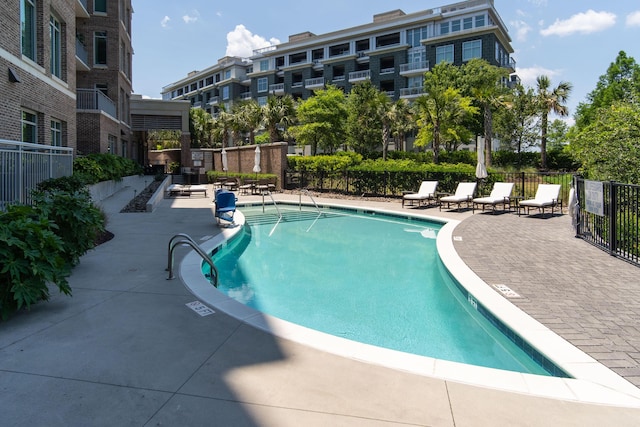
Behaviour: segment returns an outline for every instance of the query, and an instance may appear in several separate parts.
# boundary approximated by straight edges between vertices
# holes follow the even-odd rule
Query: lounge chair
[[[440,197],[439,201],[440,203],[440,211],[442,208],[442,206],[445,202],[447,205],[448,209],[452,203],[457,205],[456,210],[459,210],[462,203],[466,203],[468,208],[472,200],[476,186],[476,182],[459,182],[454,195]]]
[[[486,205],[490,205],[492,209],[492,213],[495,213],[495,209],[496,205],[502,205],[504,210],[508,205],[510,208],[510,201],[511,193],[514,185],[513,183],[497,182],[493,184],[493,188],[489,196],[486,197],[476,198],[472,200],[473,206],[473,212],[474,214],[476,205],[481,205],[483,212]]]
[[[439,181],[423,181],[417,193],[403,194],[402,207],[404,207],[406,201],[410,201],[413,206],[413,201],[418,201],[420,207],[422,201],[436,200],[436,189]]]
[[[518,205],[518,214],[520,217],[520,210],[525,208],[528,216],[531,208],[538,208],[544,218],[545,208],[549,207],[551,210],[551,215],[553,215],[554,208],[560,203],[560,210],[562,209],[562,205],[559,200],[559,196],[561,185],[559,184],[539,184],[534,199],[520,201]]]
[[[234,218],[233,218],[236,208],[236,198],[234,193],[226,190],[217,190],[215,197],[215,215],[217,223],[220,224],[220,220],[226,221],[234,225]]]

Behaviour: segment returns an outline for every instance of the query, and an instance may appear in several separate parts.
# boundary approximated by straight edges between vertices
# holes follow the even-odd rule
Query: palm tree
[[[263,108],[263,115],[265,126],[270,138],[270,142],[276,142],[281,139],[279,127],[287,127],[295,122],[296,114],[293,98],[288,94],[281,97],[277,96],[271,96],[267,99],[267,103]]]
[[[256,100],[250,100],[241,104],[239,109],[239,113],[244,123],[244,127],[249,131],[249,144],[255,144],[255,132],[260,128],[263,121],[263,110]]]
[[[548,76],[543,75],[537,77],[537,91],[536,98],[541,116],[541,169],[546,170],[547,168],[546,150],[548,123],[548,116],[551,111],[561,116],[568,116],[568,107],[564,104],[567,100],[572,89],[572,83],[561,81],[557,87],[550,90],[551,82]]]
[[[396,150],[404,150],[406,139],[406,134],[415,128],[415,123],[412,116],[412,110],[409,103],[406,99],[399,99],[392,105],[389,113],[391,117],[391,133],[395,141],[396,146]]]

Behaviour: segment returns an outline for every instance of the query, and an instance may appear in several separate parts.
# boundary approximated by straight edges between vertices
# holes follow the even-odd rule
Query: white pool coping
[[[458,255],[453,244],[455,228],[461,221],[451,220],[413,213],[399,213],[394,211],[334,203],[321,203],[328,207],[373,211],[396,216],[423,218],[444,224],[437,237],[437,248],[443,263],[453,276],[476,300],[530,344],[573,378],[561,378],[514,372],[465,364],[406,353],[365,344],[338,337],[301,326],[260,312],[234,300],[213,287],[201,272],[202,259],[191,250],[180,263],[179,274],[186,287],[202,302],[250,325],[282,338],[291,340],[333,354],[410,373],[512,392],[578,402],[630,407],[640,407],[640,389],[574,346],[515,306],[475,274]],[[240,205],[234,216],[237,227],[223,228],[221,233],[199,245],[208,253],[240,232],[245,220]]]

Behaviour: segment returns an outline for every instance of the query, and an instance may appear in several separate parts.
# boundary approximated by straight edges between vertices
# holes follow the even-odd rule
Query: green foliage
[[[133,160],[107,153],[96,153],[74,159],[74,176],[76,176],[87,184],[94,184],[103,181],[114,180],[118,181],[126,176],[142,174],[142,167]]]
[[[270,138],[269,134],[265,132],[256,136],[255,135],[254,141],[255,139],[255,144],[263,144],[268,143],[270,142]]]
[[[382,143],[383,127],[383,123],[379,107],[381,104],[379,96],[380,92],[368,79],[364,82],[354,85],[347,98],[347,116],[346,123],[347,145],[356,152],[362,154],[375,150]]]
[[[189,128],[191,139],[191,146],[195,148],[204,147],[213,147],[213,129],[214,125],[212,117],[208,112],[201,108],[191,108],[189,112]]]
[[[207,171],[206,175],[207,177],[207,181],[210,183],[228,179],[237,178],[242,183],[248,180],[273,179],[277,180],[279,176],[275,174],[261,173],[239,173],[216,171]]]
[[[180,139],[181,137],[181,131],[177,130],[150,130],[148,133],[147,141],[151,149],[158,149],[181,148],[181,143]]]
[[[595,120],[585,127],[570,133],[571,149],[577,159],[581,161],[584,174],[590,179],[606,181],[611,180],[634,184],[640,184],[640,105],[625,103],[615,103],[610,106],[601,108],[597,112]]]
[[[75,175],[49,179],[41,182],[37,186],[37,191],[62,191],[72,193],[82,190],[86,188],[86,183],[79,174],[73,174]]]
[[[509,150],[493,151],[493,166],[506,169],[514,168],[516,170],[521,170],[529,168],[535,168],[539,167],[540,158],[540,154],[536,152],[523,151],[518,153]]]
[[[316,172],[321,171],[331,172],[347,170],[349,167],[362,163],[362,155],[352,152],[340,152],[335,155],[301,156],[292,156],[288,157],[288,168],[292,170],[301,171],[312,171]]]
[[[56,234],[56,225],[33,208],[29,206],[16,206],[8,206],[7,212],[0,215],[0,274],[0,315],[4,321],[15,311],[24,308],[29,309],[31,305],[41,300],[48,300],[49,294],[48,283],[56,284],[61,292],[70,295],[71,290],[66,279],[70,273],[70,265],[63,257],[65,243]]]
[[[55,232],[63,243],[62,254],[64,260],[72,266],[78,263],[81,256],[94,246],[98,234],[104,230],[104,217],[101,211],[93,205],[88,190],[84,189],[72,192],[68,192],[59,190],[37,191],[33,193],[33,199],[36,212],[42,217],[47,218],[56,224]]]

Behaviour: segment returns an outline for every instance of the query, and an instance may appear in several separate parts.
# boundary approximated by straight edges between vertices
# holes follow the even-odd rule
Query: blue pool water
[[[303,326],[356,341],[424,356],[513,371],[549,375],[543,368],[497,329],[471,305],[446,272],[437,254],[435,238],[441,224],[414,219],[375,214],[360,214],[353,211],[326,210],[320,217],[316,211],[280,206],[283,218],[280,222],[274,207],[259,207],[242,208],[246,221],[245,229],[231,242],[212,255],[220,273],[219,290],[240,302],[260,311]]]

